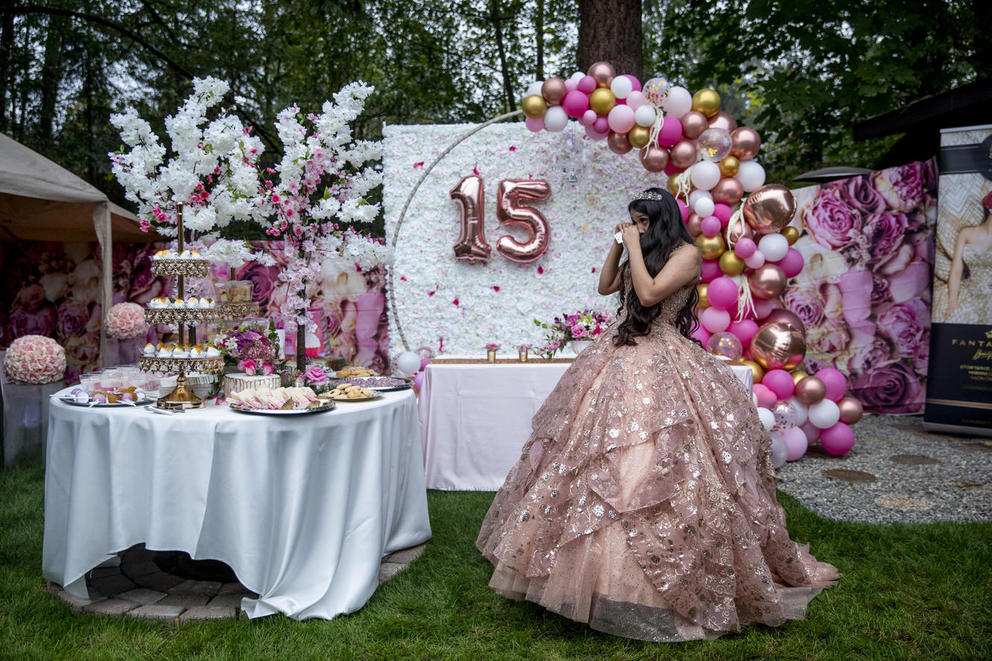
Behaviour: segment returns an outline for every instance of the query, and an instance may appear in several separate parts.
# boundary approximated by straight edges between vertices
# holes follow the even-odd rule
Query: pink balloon
[[[670,161],[666,167],[665,166],[664,173],[669,177],[684,171],[684,168],[680,168],[676,166]]]
[[[788,451],[787,456],[787,461],[795,461],[801,458],[806,452],[808,448],[808,442],[805,434],[800,428],[793,426],[780,431],[785,443]]]
[[[711,333],[715,333],[723,331],[729,327],[731,319],[729,313],[725,310],[713,307],[710,307],[702,311],[699,317],[700,322],[705,329]]]
[[[648,102],[640,90],[638,86],[632,93],[627,96],[626,101],[627,105],[634,110]]]
[[[626,133],[631,130],[635,124],[635,119],[634,112],[629,106],[623,105],[617,105],[610,110],[607,120],[610,129],[617,133]]]
[[[758,320],[764,319],[770,315],[773,310],[780,308],[782,304],[777,299],[754,299],[755,315]]]
[[[607,117],[598,117],[593,126],[596,132],[597,133],[601,133],[605,136],[609,131],[609,123]]]
[[[713,215],[718,218],[723,226],[727,225],[732,215],[731,207],[723,203],[715,203]]]
[[[422,382],[424,375],[424,371],[418,371],[414,376],[413,381],[414,379],[414,384],[417,390],[421,390],[422,386]]]
[[[728,310],[732,308],[736,309],[738,298],[738,285],[730,278],[726,276],[720,276],[711,281],[708,285],[706,292],[706,296],[711,306],[721,310]]]
[[[735,242],[734,251],[737,256],[742,259],[746,259],[752,256],[757,249],[755,242],[751,238],[744,237]]]
[[[705,347],[710,339],[711,334],[700,324],[689,336],[698,341]]]
[[[758,324],[754,321],[750,319],[743,319],[745,320],[732,322],[728,330],[740,339],[744,346],[749,346],[751,341],[759,328]],[[709,296],[709,289],[706,294]]]
[[[838,370],[834,368],[824,368],[814,375],[823,382],[826,388],[826,398],[831,400],[837,402],[843,397],[847,390],[847,381],[845,376]]]
[[[762,379],[761,383],[773,391],[779,400],[785,400],[792,396],[794,389],[794,382],[790,373],[781,369],[775,369],[767,371]]]
[[[570,78],[564,81],[564,85],[567,93],[577,89],[577,82]]]
[[[820,437],[821,430],[807,421],[800,427],[806,436],[808,443],[811,444],[815,443]]]
[[[577,90],[590,95],[597,87],[597,80],[592,76],[586,75],[578,81]]]
[[[682,139],[682,126],[681,122],[677,117],[671,116],[664,117],[662,126],[658,136],[658,142],[659,146],[670,147],[674,145]]]
[[[677,198],[676,201],[679,207],[682,220],[685,224],[689,217],[689,212],[688,205],[681,199]]]
[[[580,124],[587,127],[593,125],[598,117],[599,117],[594,110],[588,109],[583,113],[579,119]]]
[[[770,409],[777,402],[777,397],[775,393],[766,386],[760,383],[753,386],[753,392],[757,400],[757,406],[763,408]]]
[[[825,451],[834,456],[840,456],[845,454],[850,451],[854,444],[855,440],[854,433],[850,426],[843,422],[839,422],[834,425],[826,429],[820,430],[820,442]]]
[[[628,78],[631,82],[633,92],[641,92],[642,88],[641,82],[634,76],[630,74],[623,74],[623,78],[624,77]],[[627,96],[629,101],[630,95]]]
[[[708,283],[722,275],[722,271],[717,260],[707,260],[703,259],[701,266],[701,281]]]
[[[529,117],[525,119],[525,124],[526,128],[532,132],[537,133],[544,129],[544,121],[543,117],[533,118]]]
[[[594,125],[590,125],[585,127],[585,132],[587,137],[592,140],[602,140],[607,138],[609,134],[609,131],[603,132],[601,133],[597,131]],[[604,119],[605,122],[605,118],[600,118]]]
[[[700,228],[703,234],[709,237],[713,237],[719,234],[721,229],[720,222],[715,216],[708,216],[703,218],[700,224]]]
[[[749,257],[745,259],[745,263],[749,268],[756,269],[764,265],[765,261],[765,255],[759,250],[755,250]]]
[[[794,248],[790,247],[785,257],[775,263],[780,266],[787,277],[793,277],[797,275],[801,272],[804,265],[804,260],[799,251]]]
[[[561,105],[567,115],[574,118],[578,118],[582,116],[585,111],[589,108],[589,99],[588,95],[578,90],[573,90],[568,92],[562,100]]]
[[[426,367],[431,361],[433,359],[429,358],[422,358],[421,361],[420,371],[423,371]]]

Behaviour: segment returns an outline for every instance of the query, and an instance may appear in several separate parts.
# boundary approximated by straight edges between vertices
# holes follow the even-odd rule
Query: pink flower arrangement
[[[555,318],[551,324],[535,320],[534,324],[549,331],[546,337],[547,343],[538,349],[539,353],[549,359],[569,342],[576,340],[591,340],[603,333],[612,321],[610,315],[588,309],[574,314],[567,314]]]
[[[298,372],[296,378],[296,385],[309,387],[317,393],[320,393],[331,389],[331,376],[321,365],[312,365],[303,372]]]
[[[5,356],[4,367],[7,375],[12,381],[33,384],[44,384],[54,382],[63,378],[66,368],[66,354],[62,346],[50,338],[38,335],[28,335],[14,340],[9,347]]]
[[[485,349],[488,351],[497,351],[500,349],[500,345],[498,344],[493,343],[489,343],[485,345]]]
[[[117,339],[130,339],[141,336],[147,333],[148,328],[142,307],[134,303],[125,302],[116,304],[110,308],[104,321],[104,328],[107,336]]]
[[[251,359],[246,359],[238,362],[237,365],[238,370],[250,376],[258,374],[266,376],[271,375],[275,370],[274,366],[267,361],[258,361]]]

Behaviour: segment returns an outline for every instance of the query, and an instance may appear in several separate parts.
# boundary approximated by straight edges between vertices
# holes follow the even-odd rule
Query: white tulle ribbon
[[[656,114],[656,118],[651,127],[648,145],[657,145],[657,140],[664,123],[664,116],[661,108],[655,106]]]
[[[678,175],[678,195],[684,198],[688,204],[690,191],[692,190],[691,174],[694,164]],[[690,214],[692,211],[690,208]]]

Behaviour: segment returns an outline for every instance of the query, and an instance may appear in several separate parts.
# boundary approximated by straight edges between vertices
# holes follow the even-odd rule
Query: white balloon
[[[756,250],[752,255],[745,259],[746,266],[752,269],[756,269],[764,265],[766,258],[764,254],[760,250]]]
[[[767,261],[776,262],[784,258],[788,252],[789,246],[788,240],[781,233],[771,233],[762,236],[758,242],[758,248],[764,256]]]
[[[840,415],[839,407],[836,403],[828,399],[825,399],[820,402],[810,407],[808,411],[808,422],[819,429],[826,429],[832,426],[838,422]]]
[[[708,161],[699,161],[691,168],[691,182],[697,188],[708,191],[715,187],[720,179],[721,175],[718,164]],[[547,126],[547,118],[545,122]]]
[[[775,424],[775,417],[771,410],[762,407],[758,407],[757,410],[758,415],[761,422],[767,431],[771,431]]]
[[[418,354],[410,351],[405,351],[400,353],[396,360],[396,366],[399,371],[403,373],[411,376],[417,373],[420,369],[421,359]]]
[[[653,125],[657,116],[657,112],[653,106],[645,103],[644,105],[641,105],[635,109],[635,121],[637,125],[647,127]]]
[[[567,125],[568,121],[568,117],[564,109],[560,106],[550,106],[544,116],[544,121],[545,129],[552,132],[561,132]]]
[[[576,72],[569,78],[577,83],[581,80],[581,79],[585,77],[586,73],[579,71]]]
[[[729,277],[738,287],[739,288],[743,280],[743,275],[738,274],[738,275],[729,276],[725,276],[725,277]]]
[[[694,212],[701,217],[704,218],[713,214],[715,209],[715,204],[707,191],[700,191],[708,194],[705,196],[700,196],[692,205]]]
[[[749,192],[753,192],[764,185],[766,175],[762,166],[754,160],[741,161],[736,176],[740,182],[744,191]]]
[[[807,406],[794,396],[793,396],[786,400],[786,401],[790,409],[790,415],[791,421],[794,426],[800,427],[808,421],[808,411]]]
[[[611,90],[617,98],[624,99],[633,91],[633,85],[631,81],[627,76],[619,75],[613,78],[610,87]]]
[[[667,98],[662,103],[662,107],[666,114],[681,117],[692,109],[692,96],[686,88],[679,86],[673,86],[670,90]]]
[[[541,96],[542,94],[543,81],[535,81],[530,84],[524,97],[535,95]]]
[[[771,461],[774,468],[778,468],[786,463],[788,455],[788,447],[781,435],[777,431],[771,435],[772,440],[771,449]]]
[[[690,192],[689,198],[689,206],[694,209],[696,203],[699,199],[704,198],[712,199],[712,194],[708,191],[695,189]]]

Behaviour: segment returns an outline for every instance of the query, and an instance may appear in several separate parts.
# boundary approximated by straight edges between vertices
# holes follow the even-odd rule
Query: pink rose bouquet
[[[104,321],[104,328],[107,335],[112,338],[124,340],[141,336],[147,333],[148,328],[142,307],[134,303],[125,302],[116,304],[110,308]]]
[[[546,344],[538,349],[540,353],[549,359],[569,342],[575,340],[591,340],[603,333],[612,321],[610,315],[588,309],[574,314],[567,314],[555,318],[551,324],[534,319],[534,324],[547,330]]]
[[[63,378],[66,368],[66,356],[64,348],[51,338],[37,335],[28,335],[14,340],[9,347],[5,357],[4,366],[7,376],[14,382],[34,384],[45,384],[54,382]]]

